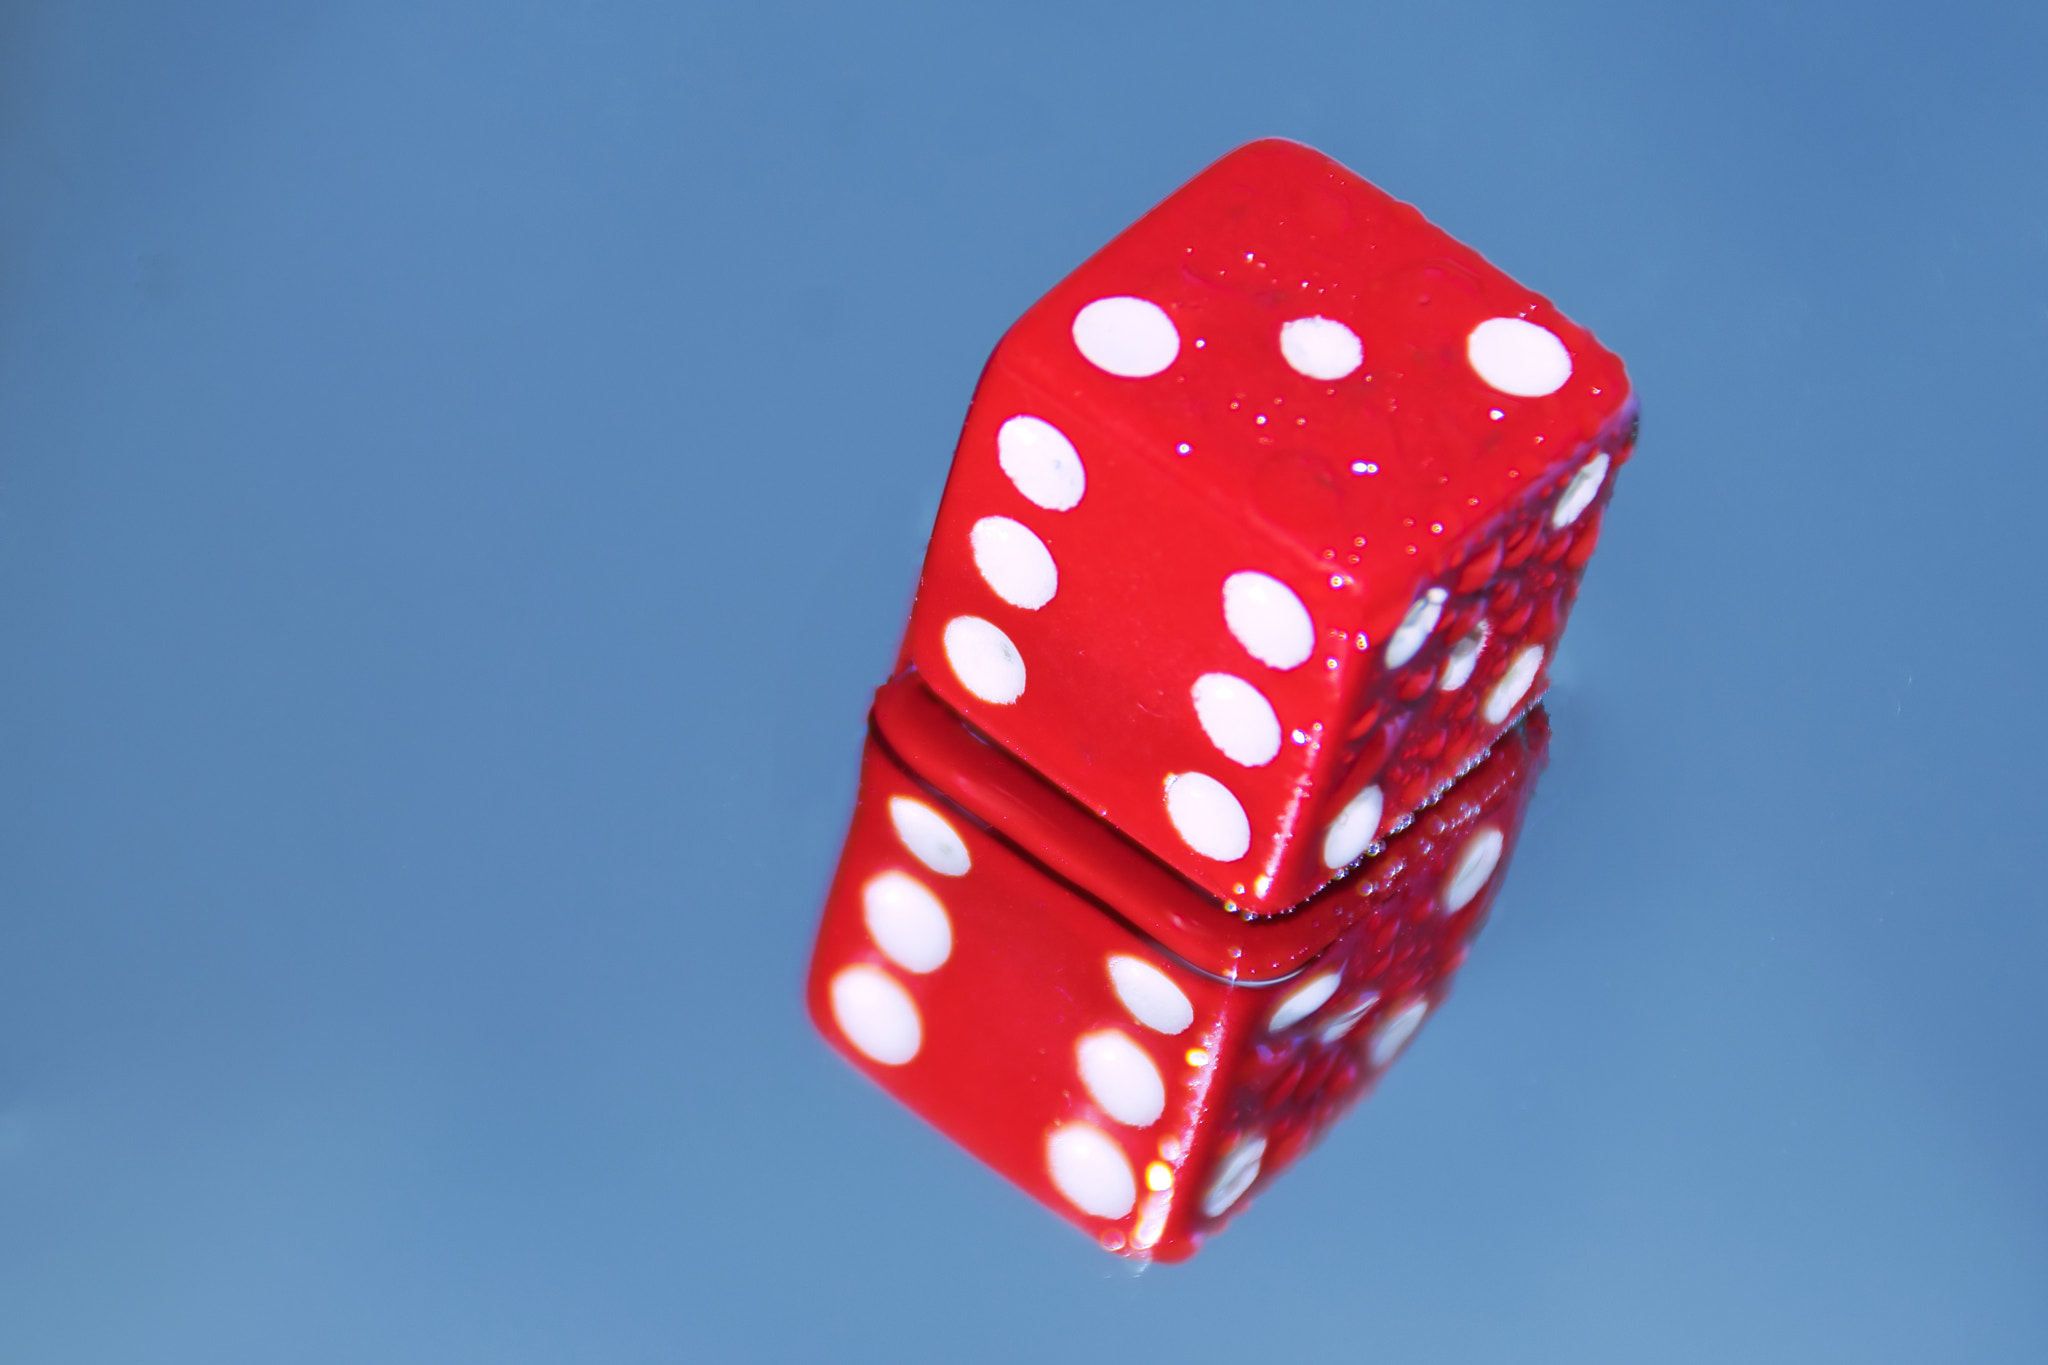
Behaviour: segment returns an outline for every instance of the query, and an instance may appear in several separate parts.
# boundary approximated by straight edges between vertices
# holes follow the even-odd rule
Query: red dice
[[[1118,1250],[1153,1258],[1185,1255],[1380,1071],[1443,992],[1499,881],[1546,743],[1537,701],[1636,424],[1622,364],[1545,301],[1346,169],[1300,145],[1272,140],[1241,148],[1197,177],[1056,286],[999,343],[975,394],[935,527],[895,680],[878,695],[858,810],[821,932],[810,996],[819,1029],[882,1085],[1005,1174]]]
[[[1635,413],[1620,362],[1538,296],[1335,162],[1296,144],[1269,140],[1240,149],[1196,178],[1053,289],[999,343],[972,404],[928,553],[906,649],[935,691],[992,738],[1237,911],[1283,913],[1347,867],[1472,762],[1535,697],[1594,539],[1613,468],[1627,457]]]
[[[1068,843],[1058,870],[1031,855],[1048,831],[1092,817],[1001,751],[982,742],[908,673],[879,694],[852,830],[827,904],[808,991],[816,1026],[856,1065],[923,1117],[1113,1250],[1167,1260],[1183,1259],[1244,1204],[1248,1192],[1291,1162],[1391,1063],[1443,995],[1492,902],[1545,751],[1548,731],[1539,708],[1504,737],[1458,787],[1354,873],[1298,912],[1314,936],[1283,919],[1239,925],[1241,941],[1207,931],[1218,916],[1206,898],[1118,838]],[[1146,887],[1149,933],[1117,914],[1112,898]],[[923,781],[905,754],[948,775],[943,786]],[[981,796],[978,812],[957,800]]]

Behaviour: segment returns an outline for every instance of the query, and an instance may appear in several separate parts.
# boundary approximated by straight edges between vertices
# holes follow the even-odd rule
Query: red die
[[[1196,178],[1051,290],[1002,340],[979,384],[935,528],[904,650],[936,692],[988,735],[1237,913],[1282,914],[1349,867],[1448,785],[1540,695],[1618,464],[1631,452],[1635,408],[1621,363],[1550,304],[1345,168],[1298,144],[1268,140],[1238,150]]]
[[[1232,920],[1112,832],[1074,848],[1065,820],[1095,823],[1060,793],[966,730],[908,675],[879,694],[856,813],[819,935],[808,994],[816,1025],[859,1069],[962,1145],[1115,1252],[1164,1260],[1184,1259],[1241,1207],[1248,1192],[1296,1158],[1392,1061],[1445,992],[1500,883],[1548,738],[1541,710],[1532,711],[1455,790],[1350,877],[1302,909],[1306,933],[1285,920]],[[1149,886],[1179,900],[1144,912],[1171,948],[1108,908],[1104,896]],[[903,762],[908,752],[946,760],[947,789],[984,802],[966,810]],[[1050,834],[1064,850],[1057,871],[1023,852]]]

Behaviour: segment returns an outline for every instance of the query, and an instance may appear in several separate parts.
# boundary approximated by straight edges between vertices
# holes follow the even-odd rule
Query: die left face
[[[808,996],[816,1027],[856,1066],[943,1132],[1112,1251],[1168,1261],[1185,1257],[1245,1206],[1249,1194],[1292,1161],[1388,1067],[1444,993],[1499,884],[1542,757],[1545,732],[1538,712],[1460,785],[1458,797],[1432,809],[1355,878],[1325,893],[1358,902],[1337,940],[1305,968],[1270,986],[1234,985],[1192,967],[919,780],[875,738],[867,746],[858,806],[815,949]]]
[[[1398,203],[1308,149],[1271,142],[1240,150],[1192,182],[1049,293],[1004,337],[977,390],[933,536],[905,651],[949,706],[1236,913],[1282,914],[1340,874],[1444,787],[1539,696],[1616,468],[1630,453],[1634,409],[1619,362],[1544,301]],[[1527,341],[1565,367],[1547,377],[1499,360]]]

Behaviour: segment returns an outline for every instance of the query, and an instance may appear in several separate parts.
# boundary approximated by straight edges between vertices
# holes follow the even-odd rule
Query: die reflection
[[[1064,839],[1058,860],[1039,856],[1064,818],[1101,823],[970,731],[928,697],[913,671],[879,695],[853,824],[821,927],[808,990],[820,1033],[883,1089],[1108,1250],[1141,1259],[1183,1260],[1239,1213],[1377,1083],[1441,1006],[1499,891],[1548,745],[1547,717],[1535,706],[1468,774],[1292,915],[1258,919],[1232,913],[1125,842],[1102,840],[1078,858]],[[1290,936],[1323,945],[1292,962]],[[911,767],[904,752],[917,752],[936,772]],[[1117,899],[1141,888],[1146,904]]]

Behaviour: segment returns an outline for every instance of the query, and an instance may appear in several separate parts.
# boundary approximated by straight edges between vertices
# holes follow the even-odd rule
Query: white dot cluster
[[[951,958],[954,947],[953,923],[939,895],[920,878],[900,869],[886,869],[869,878],[861,890],[863,920],[871,940],[890,965],[915,977],[937,972]],[[914,998],[884,965],[863,962],[843,967],[828,984],[829,1006],[841,1032],[861,1054],[884,1066],[906,1066],[921,1052],[926,1029]],[[1054,1186],[1079,1210],[1100,1218],[1121,1219],[1138,1207],[1139,1175],[1119,1139],[1085,1118],[1056,1123],[1045,1136],[1045,1167]],[[1075,1074],[1093,1105],[1113,1123],[1142,1131],[1163,1118],[1168,1100],[1166,1079],[1150,1052],[1122,1027],[1106,1026],[1081,1035],[1074,1047]],[[1160,967],[1130,954],[1114,954],[1104,962],[1110,986],[1136,1026],[1170,1038],[1194,1026],[1194,1006],[1186,992]],[[946,878],[966,877],[973,865],[972,854],[954,824],[924,800],[899,794],[886,803],[890,822],[904,850],[928,871]],[[1154,1198],[1135,1236],[1148,1245],[1162,1232],[1165,1205]],[[1171,1188],[1171,1173],[1152,1189]]]
[[[1099,1129],[1083,1122],[1057,1125],[1048,1139],[1048,1168],[1055,1183],[1077,1207],[1104,1217],[1123,1217],[1136,1205],[1138,1181],[1122,1148]],[[1152,1060],[1120,1030],[1106,1029],[1084,1036],[1077,1047],[1078,1069],[1093,1100],[1117,1122],[1139,1127],[1156,1121],[1164,1111],[1165,1094]],[[1134,958],[1111,958],[1110,971],[1120,998],[1142,1024],[1176,1034],[1192,1023],[1192,1005],[1164,973]],[[1215,1219],[1231,1209],[1258,1180],[1268,1144],[1263,1133],[1243,1132],[1216,1162],[1199,1202],[1203,1215]],[[1454,913],[1472,902],[1498,869],[1506,841],[1499,827],[1482,825],[1462,844],[1439,891],[1445,908]],[[1386,1010],[1362,1045],[1371,1067],[1384,1069],[1409,1045],[1432,1008],[1430,1000],[1416,995]],[[1267,1019],[1267,1033],[1279,1033],[1313,1018],[1338,996],[1342,982],[1339,969],[1314,973],[1281,996]],[[1324,1047],[1343,1042],[1382,1001],[1378,990],[1361,990],[1314,1025],[1314,1039]]]
[[[1315,623],[1299,594],[1279,578],[1254,569],[1229,574],[1222,584],[1221,605],[1224,626],[1252,660],[1280,673],[1299,668],[1315,654]],[[1282,746],[1283,729],[1276,709],[1256,683],[1236,673],[1214,672],[1198,676],[1189,692],[1201,728],[1222,756],[1245,768],[1261,767],[1275,760]],[[1207,858],[1228,863],[1245,857],[1251,846],[1251,824],[1240,800],[1222,780],[1201,771],[1170,774],[1165,784],[1165,803],[1170,822],[1187,847]]]
[[[1183,338],[1169,309],[1141,296],[1117,295],[1094,299],[1075,313],[1069,330],[1076,349],[1092,366],[1119,379],[1142,380],[1165,374],[1184,356]],[[1317,630],[1299,592],[1270,573],[1246,568],[1228,575],[1222,586],[1223,623],[1252,661],[1281,673],[1300,668],[1316,654]],[[1498,392],[1536,398],[1559,390],[1573,373],[1570,351],[1555,333],[1521,317],[1494,317],[1479,323],[1466,338],[1466,359],[1479,378]],[[1087,491],[1086,467],[1071,438],[1045,418],[1023,413],[1004,420],[997,433],[997,463],[1024,501],[1045,512],[1064,513],[1080,505]],[[1200,727],[1222,757],[1243,768],[1261,768],[1278,758],[1285,730],[1275,707],[1256,682],[1236,672],[1213,671],[1193,679],[1188,694]],[[1054,601],[1061,587],[1053,548],[1040,532],[1014,517],[992,513],[975,521],[968,535],[975,568],[996,597],[1012,608],[1035,613]],[[1165,775],[1164,809],[1179,838],[1196,854],[1225,864],[1249,854],[1253,830],[1242,802],[1223,777],[1193,769]],[[1025,694],[1029,677],[1022,652],[1004,627],[979,615],[960,615],[946,622],[941,639],[954,676],[971,695],[993,705],[1012,705]],[[1306,378],[1334,384],[1361,370],[1367,357],[1359,334],[1341,319],[1314,315],[1290,318],[1277,329],[1276,344],[1285,364]],[[1357,794],[1325,828],[1321,851],[1325,866],[1334,871],[1353,864],[1374,843],[1384,806],[1377,786]],[[1441,621],[1448,593],[1432,586],[1416,599],[1383,648],[1386,667],[1400,668],[1417,655]],[[1518,655],[1483,703],[1490,722],[1513,711],[1532,684],[1543,656]],[[1610,459],[1602,453],[1575,474],[1553,507],[1553,524],[1569,525],[1597,495]],[[1438,686],[1453,692],[1469,682],[1488,639],[1484,622],[1451,647]]]
[[[1070,330],[1077,349],[1093,366],[1120,378],[1147,378],[1163,374],[1182,354],[1181,336],[1169,312],[1150,300],[1131,296],[1112,296],[1091,301],[1076,313]],[[1574,367],[1568,347],[1553,331],[1523,318],[1502,316],[1486,319],[1473,328],[1466,340],[1466,361],[1481,380],[1496,391],[1520,397],[1542,397],[1559,391],[1570,378]],[[1277,335],[1278,349],[1288,366],[1305,377],[1326,382],[1340,381],[1359,371],[1365,360],[1363,344],[1356,331],[1340,320],[1314,314],[1282,322]]]
[[[1138,1178],[1123,1145],[1109,1132],[1086,1120],[1071,1119],[1055,1124],[1046,1136],[1046,1170],[1055,1188],[1077,1208],[1096,1217],[1115,1219],[1130,1215],[1138,1202]],[[1075,1047],[1075,1069],[1090,1100],[1114,1123],[1136,1129],[1149,1128],[1163,1117],[1168,1099],[1164,1077],[1148,1050],[1121,1028],[1105,1027],[1080,1036]],[[1113,990],[1134,1021],[1149,1031],[1171,1036],[1185,1032],[1195,1020],[1192,1002],[1171,977],[1154,965],[1131,955],[1112,955],[1105,963]],[[1150,1239],[1155,1241],[1160,1228],[1153,1226]]]
[[[1283,995],[1267,1020],[1267,1032],[1279,1033],[1317,1015],[1338,993],[1341,983],[1341,971],[1330,970],[1316,974]],[[1379,992],[1367,990],[1353,997],[1339,1009],[1322,1020],[1317,1031],[1317,1040],[1326,1045],[1335,1043],[1348,1035],[1379,1001]]]
[[[1086,469],[1071,440],[1053,424],[1030,414],[1018,414],[1001,423],[996,439],[998,465],[1018,493],[1029,503],[1048,512],[1067,512],[1080,504],[1087,489]],[[969,530],[969,546],[976,569],[995,596],[1011,607],[1034,612],[1044,608],[1059,592],[1059,571],[1052,549],[1038,532],[1014,517],[992,514],[979,518]],[[942,633],[943,650],[956,679],[975,698],[997,705],[1013,705],[1025,692],[1028,672],[1021,652],[1006,630],[981,616],[963,615],[949,619]]]
[[[870,878],[861,889],[863,920],[871,940],[891,964],[912,975],[927,975],[940,969],[952,956],[954,941],[951,919],[940,897],[914,875],[898,870],[885,870]],[[882,1065],[901,1066],[913,1060],[921,1050],[924,1034],[920,1013],[910,993],[882,966],[864,963],[847,966],[835,975],[827,988],[833,1015],[843,1035],[862,1053]],[[921,800],[899,795],[888,800],[888,817],[901,844],[924,868],[951,879],[966,875],[973,863],[964,839],[945,817]]]

